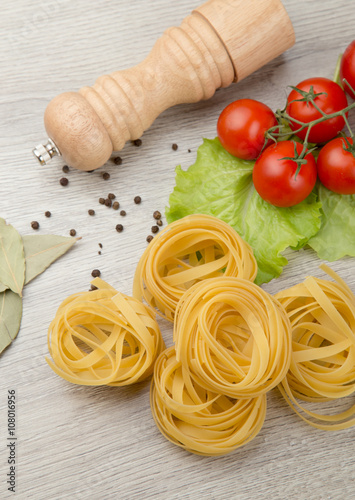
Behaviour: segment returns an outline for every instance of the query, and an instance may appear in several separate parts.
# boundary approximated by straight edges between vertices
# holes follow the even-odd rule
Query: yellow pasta
[[[207,390],[237,398],[250,398],[262,395],[280,383],[289,369],[291,356],[291,330],[290,323],[284,309],[276,299],[252,282],[240,278],[224,277],[209,279],[195,285],[186,292],[178,304],[174,325],[174,338],[178,361],[190,372],[193,380]]]
[[[99,289],[93,291],[79,293],[69,296],[60,306],[48,329],[48,348],[52,359],[46,358],[52,370],[66,380],[75,384],[96,386],[101,385],[122,386],[143,380],[153,373],[154,363],[158,355],[165,347],[154,313],[140,302],[117,291],[101,279],[97,278],[91,282]]]
[[[251,247],[226,223],[215,217],[204,215],[190,215],[170,224],[158,235],[152,240],[140,259],[134,277],[133,296],[139,300],[143,300],[152,308],[169,321],[173,321],[177,303],[187,289],[197,282],[210,278],[221,276],[236,276],[250,280],[254,280],[257,272],[257,265]]]
[[[292,328],[292,352],[290,369],[285,379],[279,386],[281,392],[288,403],[301,418],[314,427],[326,430],[337,430],[346,428],[355,424],[355,404],[349,409],[336,415],[324,415],[309,411],[300,404],[297,399],[313,402],[322,402],[345,397],[354,393],[355,389],[355,297],[349,288],[339,276],[326,265],[321,266],[336,282],[310,277],[306,278],[304,282],[279,293],[275,296],[284,306],[290,319]]]
[[[197,384],[186,369],[176,359],[174,346],[161,353],[156,361],[150,394],[152,411],[156,424],[163,435],[173,443],[195,454],[212,456],[226,454],[251,441],[258,433],[262,427],[266,412],[266,396],[240,400],[208,391]]]

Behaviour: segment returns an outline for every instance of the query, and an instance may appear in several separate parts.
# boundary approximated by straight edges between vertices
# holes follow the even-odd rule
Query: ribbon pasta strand
[[[98,289],[93,291],[74,294],[62,302],[48,330],[48,347],[51,358],[45,358],[53,371],[66,380],[75,384],[97,386],[101,385],[120,386],[128,385],[143,380],[152,374],[156,358],[165,347],[154,313],[147,307],[137,300],[118,292],[101,279],[95,278],[92,282]]]
[[[335,430],[344,429],[355,425],[355,404],[351,408],[334,415],[326,415],[312,412],[303,407],[298,400],[319,403],[349,396],[355,392],[355,297],[351,290],[339,276],[323,263],[322,267],[336,282],[309,277],[303,282],[277,294],[278,300],[283,304],[290,319],[292,328],[292,352],[290,370],[278,388],[289,405],[304,421],[317,428],[325,430]]]
[[[139,262],[135,272],[133,288],[133,296],[139,300],[143,300],[160,315],[173,322],[177,303],[186,291],[196,283],[209,278],[226,276],[239,277],[253,281],[257,272],[257,264],[251,248],[228,224],[215,217],[204,215],[189,215],[170,224],[150,242]]]
[[[251,441],[260,431],[264,422],[266,411],[266,395],[254,398],[240,400],[212,392],[201,387],[193,380],[190,373],[176,359],[174,346],[161,353],[156,362],[153,379],[151,385],[150,399],[153,416],[159,430],[168,440],[190,452],[201,455],[212,456],[227,454]]]
[[[277,300],[254,283],[240,278],[224,277],[209,279],[194,285],[184,294],[177,307],[174,326],[174,338],[177,358],[185,369],[190,371],[194,381],[205,389],[234,398],[252,398],[264,394],[280,383],[289,369],[291,358],[291,326],[285,310]]]

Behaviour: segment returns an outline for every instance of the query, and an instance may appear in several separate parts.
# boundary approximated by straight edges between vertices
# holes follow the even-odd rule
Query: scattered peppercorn
[[[60,184],[63,186],[67,186],[69,182],[67,178],[64,177],[60,179]]]
[[[172,148],[175,152],[178,148],[178,145],[175,143],[173,145],[172,143]]]
[[[105,200],[105,206],[110,207],[112,206],[112,200],[108,198],[106,199]]]
[[[121,165],[122,163],[122,158],[118,156],[119,157],[115,157],[113,160],[113,162],[117,165]]]
[[[102,175],[103,179],[106,180],[110,179],[110,174],[108,172],[104,172]]]
[[[101,255],[101,251],[98,251],[98,254]]]
[[[133,141],[132,140],[133,145],[137,147],[140,147],[142,145],[142,141],[141,139],[137,139]]]
[[[116,200],[113,204],[113,208],[114,210],[118,210],[120,206],[119,202],[117,201]]]
[[[126,211],[125,210],[121,210],[120,213],[121,216],[126,216]]]
[[[161,219],[160,219],[159,220],[158,219],[156,223],[160,228],[163,224],[163,223]]]
[[[99,203],[103,205],[105,204],[105,198],[101,197],[99,199]]]
[[[116,231],[118,232],[122,232],[123,230],[123,226],[121,224],[117,224],[116,227]]]
[[[140,204],[141,202],[142,201],[140,196],[136,196],[134,199],[135,204]]]
[[[64,173],[68,173],[69,171],[69,167],[68,165],[64,165],[62,168],[62,170]]]
[[[151,227],[151,231],[153,234],[158,232],[159,231],[159,227],[155,225]]]
[[[98,243],[98,245],[100,248],[104,248],[103,247],[102,243]]]
[[[188,149],[188,153],[191,153],[191,149]]]
[[[90,210],[89,208],[88,213],[90,216],[94,216],[95,214],[95,210],[91,209]]]
[[[150,243],[152,241],[153,237],[152,235],[148,235],[146,239],[147,242]]]
[[[111,193],[109,193],[108,196],[108,198],[112,200],[116,198],[115,194]]]
[[[75,229],[71,229],[69,233],[71,237],[72,236],[75,236],[76,234],[76,230]]]
[[[161,217],[161,213],[158,211],[154,211],[153,215],[154,219],[159,220]]]
[[[45,214],[45,215],[47,218],[51,217],[51,212],[50,211],[46,211]]]
[[[100,270],[96,269],[94,269],[91,274],[94,278],[97,277],[99,277],[101,274]]]
[[[32,221],[31,224],[32,229],[36,230],[39,229],[39,223],[36,221]]]
[[[89,291],[93,291],[98,289],[99,288],[94,285],[92,283]]]

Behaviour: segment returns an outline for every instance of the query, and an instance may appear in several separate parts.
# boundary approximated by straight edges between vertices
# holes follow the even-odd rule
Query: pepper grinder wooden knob
[[[109,75],[101,76],[92,87],[85,87],[78,91],[60,94],[51,101],[45,110],[44,123],[49,138],[47,144],[38,146],[33,152],[43,165],[58,153],[68,165],[83,170],[92,170],[100,167],[108,160],[113,151],[121,151],[126,141],[138,139],[162,111],[172,106],[183,103],[193,103],[212,97],[217,88],[229,86],[233,82],[238,82],[292,46],[295,40],[292,24],[280,0],[209,0],[186,17],[180,27],[173,27],[165,31],[145,60],[132,68],[115,72]]]

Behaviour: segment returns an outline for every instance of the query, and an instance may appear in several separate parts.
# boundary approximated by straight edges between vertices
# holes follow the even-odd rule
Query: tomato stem
[[[340,85],[341,88],[343,88],[342,82],[340,80],[340,69],[341,61],[343,54],[339,54],[334,72],[333,79],[333,81],[339,85]]]

